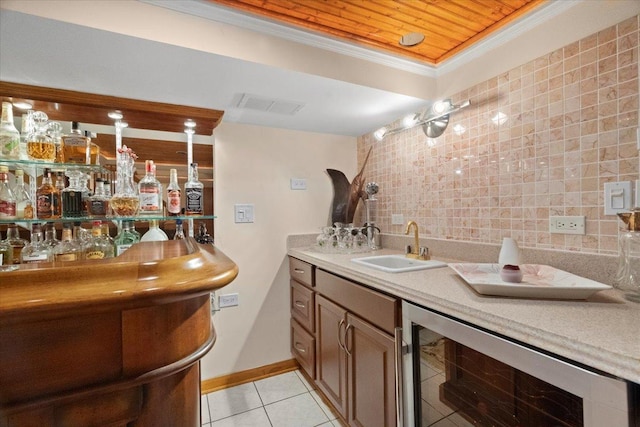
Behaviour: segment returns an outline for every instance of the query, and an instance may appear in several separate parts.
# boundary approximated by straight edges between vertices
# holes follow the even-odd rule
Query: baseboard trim
[[[235,373],[223,376],[205,380],[201,382],[201,393],[204,394],[246,383],[266,378],[298,369],[299,365],[296,359],[291,359],[272,364]]]

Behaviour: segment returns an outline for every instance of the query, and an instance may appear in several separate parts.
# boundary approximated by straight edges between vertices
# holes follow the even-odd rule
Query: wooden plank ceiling
[[[435,65],[459,53],[514,20],[530,12],[548,0],[207,0],[217,4],[303,29],[414,60]],[[400,46],[401,37],[410,33],[419,33],[425,36],[424,42],[412,47]]]

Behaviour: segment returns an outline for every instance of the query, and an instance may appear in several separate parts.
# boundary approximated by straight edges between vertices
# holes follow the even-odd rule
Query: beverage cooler
[[[593,371],[438,313],[403,301],[403,328],[396,331],[396,355],[398,383],[398,425],[412,427],[510,426],[515,427],[640,427],[638,408],[640,397],[637,385]]]

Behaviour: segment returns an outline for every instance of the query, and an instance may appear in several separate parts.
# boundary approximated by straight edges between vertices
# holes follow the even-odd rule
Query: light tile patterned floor
[[[287,373],[203,395],[201,404],[202,418],[202,425],[209,427],[330,427],[340,427],[341,425],[328,407],[324,404],[312,385],[297,371]]]

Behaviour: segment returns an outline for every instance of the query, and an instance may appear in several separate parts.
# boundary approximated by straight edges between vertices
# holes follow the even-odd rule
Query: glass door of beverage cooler
[[[507,427],[628,427],[634,424],[629,409],[630,384],[585,369],[439,314],[411,304],[403,303],[403,340],[410,350],[403,358],[404,377],[403,416],[405,426],[440,427],[494,426]]]

